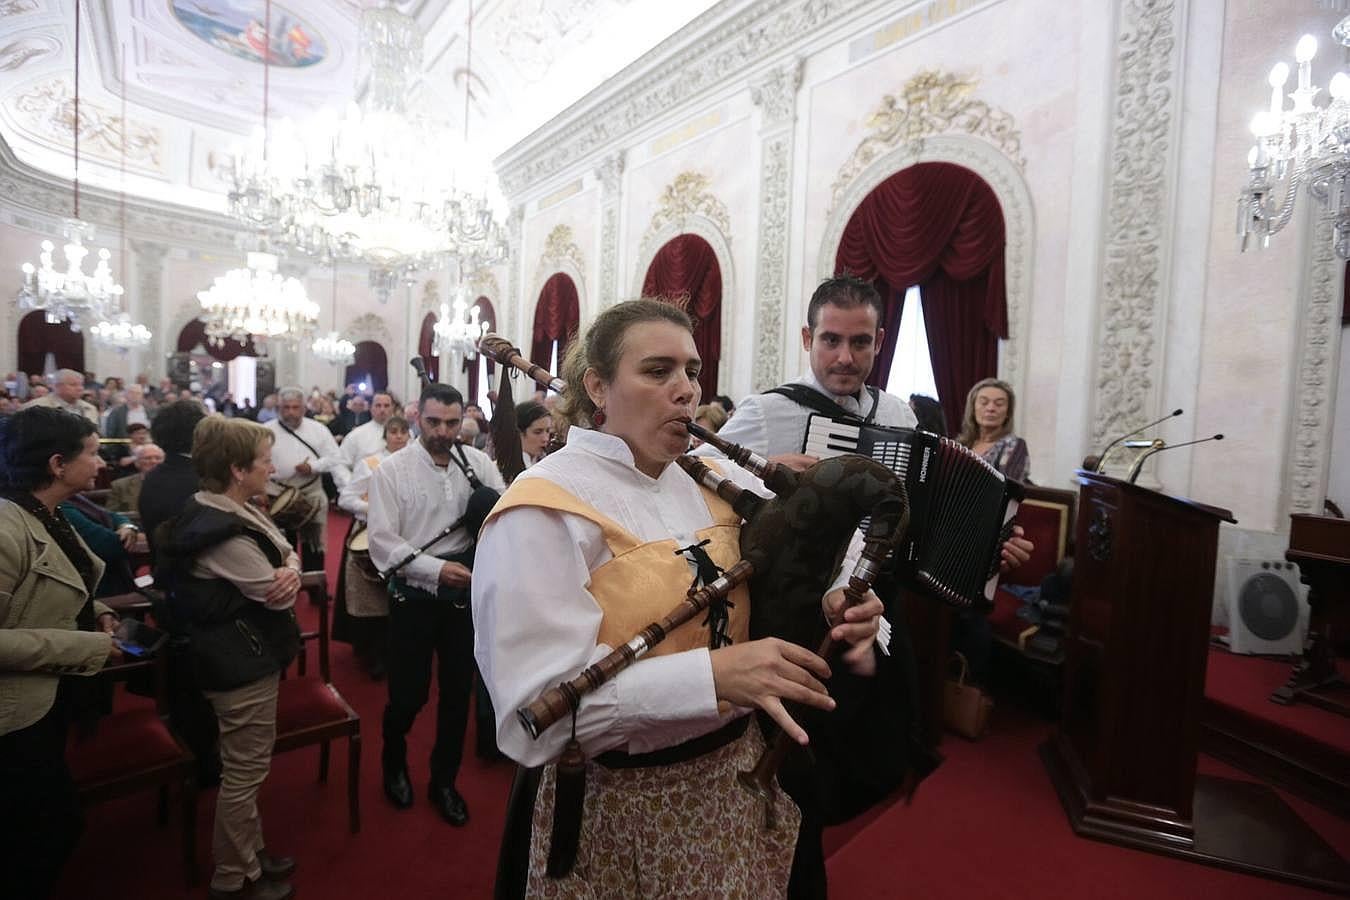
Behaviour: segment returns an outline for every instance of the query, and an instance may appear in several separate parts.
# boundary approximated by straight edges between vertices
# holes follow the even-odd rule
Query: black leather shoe
[[[295,893],[292,885],[283,881],[272,881],[260,877],[257,881],[244,883],[240,888],[232,891],[225,891],[214,888],[209,888],[208,895],[211,900],[289,900]]]
[[[386,770],[384,774],[383,783],[385,795],[394,806],[399,809],[409,809],[413,803],[413,792],[406,768],[394,771]]]
[[[440,786],[434,783],[429,787],[429,799],[445,821],[454,826],[464,826],[468,820],[468,811],[464,800],[457,790],[452,786]]]
[[[263,878],[273,881],[284,881],[296,871],[296,860],[292,857],[270,855],[264,850],[257,852],[257,857]]]

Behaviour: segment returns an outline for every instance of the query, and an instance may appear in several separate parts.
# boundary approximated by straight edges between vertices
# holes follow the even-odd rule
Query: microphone
[[[1135,483],[1144,462],[1147,458],[1163,450],[1180,448],[1206,442],[1224,440],[1222,432],[1208,437],[1171,445],[1167,445],[1159,441],[1157,445],[1141,454],[1135,461],[1128,475],[1127,480],[1131,484]]]
[[[1158,425],[1173,417],[1183,415],[1183,409],[1177,408],[1166,416],[1119,437],[1109,443],[1097,458],[1096,464],[1092,466],[1087,466],[1087,460],[1084,461],[1084,468],[1094,472],[1102,472],[1104,464],[1110,451],[1124,440]]]

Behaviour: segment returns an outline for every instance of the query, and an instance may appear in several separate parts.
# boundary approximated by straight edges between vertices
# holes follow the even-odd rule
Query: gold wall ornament
[[[502,296],[499,284],[495,275],[489,267],[480,267],[469,276],[468,285],[472,297],[471,302],[481,296],[486,297],[495,304],[500,301]]]
[[[420,308],[421,313],[434,312],[438,309],[440,302],[440,293],[438,281],[434,278],[429,278],[423,284]]]
[[[1019,170],[1025,168],[1025,160],[1021,155],[1020,134],[1012,115],[973,96],[978,85],[976,77],[925,69],[912,77],[897,94],[884,95],[879,106],[864,122],[870,134],[862,140],[840,170],[831,188],[831,212],[848,185],[879,156],[903,144],[922,141],[926,137],[942,134],[966,134],[987,140],[1013,161]]]
[[[699,217],[709,220],[719,233],[730,239],[730,221],[727,207],[710,191],[710,177],[699,172],[687,171],[681,173],[663,190],[658,202],[658,207],[650,222],[642,245],[645,251],[651,241],[661,234],[672,231],[677,234],[685,230],[685,223],[690,218]]]
[[[571,261],[578,270],[585,270],[584,259],[580,248],[575,241],[574,234],[570,226],[561,224],[554,227],[548,234],[540,261],[541,267],[551,263],[558,263],[564,261]]]

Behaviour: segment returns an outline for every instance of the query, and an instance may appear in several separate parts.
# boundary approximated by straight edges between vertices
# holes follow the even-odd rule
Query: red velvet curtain
[[[720,357],[720,324],[722,304],[722,286],[720,270],[714,251],[704,239],[692,234],[681,234],[667,242],[656,254],[645,276],[642,292],[643,296],[682,301],[694,324],[693,338],[703,364],[699,380],[704,398],[710,398],[717,393],[718,362]]]
[[[228,362],[240,356],[259,356],[251,337],[245,344],[229,338],[220,346],[214,346],[206,336],[205,323],[199,319],[193,319],[181,330],[177,340],[177,351],[183,353],[191,353],[199,344],[207,354],[219,361]]]
[[[67,321],[53,325],[46,322],[44,311],[36,310],[30,312],[21,319],[18,331],[18,369],[28,374],[43,374],[46,355],[52,353],[57,368],[67,368],[81,372],[85,371],[84,339],[82,334],[72,332]]]
[[[438,381],[439,358],[433,353],[434,341],[434,329],[437,319],[436,314],[429,312],[424,316],[420,330],[418,346],[418,354],[422,359],[427,374],[433,383]]]
[[[909,285],[920,286],[933,369],[941,400],[949,421],[960,422],[966,394],[974,382],[997,373],[997,340],[1008,336],[1004,269],[1005,228],[1001,208],[991,188],[972,171],[949,163],[920,163],[891,176],[866,197],[850,219],[837,251],[836,270],[877,282],[888,307],[886,323],[899,325],[899,309]],[[880,386],[887,384],[894,347],[894,332],[890,329],[868,382]]]
[[[388,370],[387,355],[382,345],[374,341],[361,341],[356,343],[354,362],[346,368],[342,384],[349,384],[366,382],[366,394],[387,390],[388,385]]]
[[[544,284],[537,302],[533,326],[530,358],[535,364],[546,368],[550,365],[553,342],[559,341],[558,360],[560,365],[571,342],[579,329],[579,297],[574,282],[564,273],[559,272],[550,277]]]
[[[480,362],[476,356],[473,360],[467,358],[463,361],[462,370],[467,373],[468,383],[468,393],[466,397],[466,404],[476,404],[479,393],[479,382]],[[488,323],[488,332],[495,332],[497,323],[494,308],[490,299],[481,295],[474,303],[480,309],[479,323]],[[495,369],[495,363],[488,357],[486,364],[486,370],[490,385]]]

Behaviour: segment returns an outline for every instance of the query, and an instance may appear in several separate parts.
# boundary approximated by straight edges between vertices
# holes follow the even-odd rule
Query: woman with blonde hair
[[[692,544],[725,569],[739,558],[740,519],[726,502],[698,485],[673,463],[689,444],[686,426],[698,408],[700,362],[687,315],[669,304],[640,299],[605,309],[567,354],[560,414],[571,424],[566,445],[517,477],[482,528],[472,587],[476,657],[497,713],[497,743],[524,767],[543,767],[533,785],[525,769],[518,774],[499,873],[499,893],[525,882],[528,896],[783,896],[796,844],[798,809],[781,791],[773,799],[778,828],[764,829],[765,804],[736,784],[736,772],[751,768],[765,743],[749,712],[761,708],[798,743],[807,737],[783,706],[789,701],[825,710],[835,706],[822,682],[831,675],[826,662],[807,649],[774,638],[748,640],[750,598],[743,586],[732,594],[726,633],[712,633],[707,620],[694,619],[582,701],[574,717],[531,739],[514,711],[631,638],[637,627],[661,618],[681,601],[690,585]],[[873,598],[845,612],[832,634],[853,646],[841,663],[862,672],[870,663],[881,603]],[[573,766],[564,782],[555,763],[565,746],[588,757],[579,791]],[[765,492],[762,483],[731,465],[723,473],[746,488]],[[835,616],[843,605],[841,589],[822,597],[823,611]]]
[[[1029,480],[1029,456],[1025,441],[1014,433],[1015,394],[1009,384],[996,378],[986,378],[976,383],[968,393],[958,441],[981,456],[1006,477],[1021,482]]]
[[[268,428],[244,419],[204,418],[194,430],[191,458],[203,489],[193,496],[178,517],[160,528],[161,566],[155,577],[167,585],[174,629],[189,635],[195,675],[218,718],[222,775],[215,816],[212,847],[215,868],[210,885],[211,898],[244,897],[253,900],[284,900],[294,892],[286,880],[295,868],[294,860],[266,852],[257,804],[258,792],[269,771],[275,734],[279,675],[298,651],[299,637],[293,607],[300,585],[299,561],[292,546],[253,500],[263,494],[274,468],[271,461],[273,434]]]

